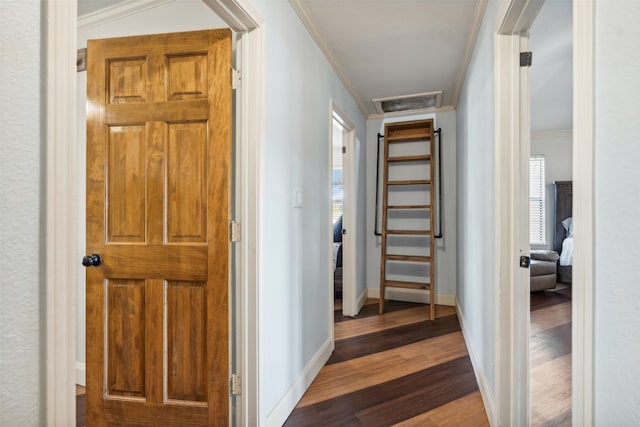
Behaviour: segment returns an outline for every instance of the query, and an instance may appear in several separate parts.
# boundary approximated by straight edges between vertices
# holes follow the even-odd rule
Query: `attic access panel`
[[[405,112],[429,109],[435,109],[440,107],[441,101],[442,91],[438,91],[436,92],[432,92],[409,95],[397,97],[381,98],[372,100],[379,113],[383,114],[388,113]]]

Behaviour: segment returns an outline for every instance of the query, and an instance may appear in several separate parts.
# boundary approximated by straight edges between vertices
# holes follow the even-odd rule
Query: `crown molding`
[[[454,112],[455,110],[454,105],[448,105],[437,108],[431,108],[411,110],[380,114],[379,113],[371,114],[367,115],[367,120],[377,120],[391,118],[404,117],[408,117],[421,115],[438,113],[447,112]]]
[[[289,0],[289,2],[297,14],[320,49],[323,53],[337,75],[352,97],[358,106],[363,115],[366,117],[370,112],[360,97],[358,96],[356,91],[351,82],[324,40],[309,14],[308,10],[301,0]]]
[[[170,3],[176,0],[133,0],[131,1],[117,3],[111,6],[78,17],[78,29],[83,30],[104,24],[127,16]]]
[[[463,64],[460,70],[454,91],[453,102],[453,107],[456,107],[466,79],[466,76],[470,62],[472,58],[475,47],[487,4],[487,0],[481,0],[476,3],[476,7],[474,13],[474,17],[473,26],[467,41],[465,54]]]

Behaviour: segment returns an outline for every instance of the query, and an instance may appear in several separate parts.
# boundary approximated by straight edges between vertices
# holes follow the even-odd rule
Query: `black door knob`
[[[86,267],[95,266],[97,266],[101,264],[102,260],[100,255],[95,253],[87,256],[84,256],[82,261],[82,265]]]

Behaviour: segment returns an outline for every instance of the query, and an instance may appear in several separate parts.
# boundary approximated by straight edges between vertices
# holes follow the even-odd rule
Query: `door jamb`
[[[78,281],[74,256],[77,252],[77,175],[76,92],[77,82],[75,65],[77,44],[77,0],[46,2],[46,164],[45,239],[46,275],[44,279],[45,332],[42,356],[44,383],[42,401],[44,422],[48,425],[75,425],[76,288]],[[210,7],[232,28],[241,34],[242,46],[243,87],[239,115],[241,119],[236,142],[240,153],[238,179],[241,195],[239,218],[244,227],[243,238],[238,250],[239,278],[237,285],[241,296],[236,307],[238,318],[239,351],[237,364],[244,378],[243,390],[238,407],[238,419],[241,424],[259,425],[259,391],[258,382],[260,367],[259,357],[260,341],[260,296],[262,243],[260,239],[262,198],[261,193],[262,153],[264,126],[264,31],[262,18],[246,0],[202,0]]]
[[[344,129],[343,138],[343,146],[347,148],[343,159],[343,188],[345,196],[343,203],[343,227],[347,232],[346,238],[343,238],[343,261],[348,260],[343,266],[342,312],[344,316],[355,316],[358,312],[356,290],[356,252],[355,247],[357,239],[357,231],[355,213],[355,201],[357,197],[355,190],[356,173],[355,168],[355,126],[336,104],[332,99],[330,106],[330,136],[332,132],[334,117],[338,120]],[[333,331],[333,293],[330,288],[331,301],[329,317],[331,321],[330,330]],[[330,150],[332,150],[332,137],[330,137]],[[334,270],[331,269],[331,276]]]
[[[594,423],[594,309],[595,222],[594,217],[595,207],[594,194],[595,188],[594,177],[595,125],[594,60],[594,0],[573,0],[573,79],[574,83],[573,98],[573,207],[574,229],[581,236],[574,246],[573,282],[580,285],[572,288],[572,425],[591,427]]]
[[[520,213],[519,209],[520,171],[520,81],[519,59],[520,36],[496,34],[495,38],[496,126],[495,178],[496,216],[495,222],[496,236],[496,269],[498,276],[496,323],[496,406],[492,425],[528,425],[528,386],[518,381],[527,376],[528,355],[519,339],[522,335],[527,336],[521,317],[519,302],[523,286],[516,262],[520,251]]]
[[[496,238],[498,285],[497,291],[496,346],[496,413],[493,425],[529,425],[529,415],[526,410],[529,393],[518,382],[518,375],[523,375],[522,348],[516,348],[515,329],[523,325],[519,316],[525,315],[521,307],[514,308],[512,286],[522,289],[524,285],[516,280],[519,229],[517,225],[518,197],[513,188],[500,191],[501,179],[521,179],[517,170],[519,159],[513,156],[513,141],[519,141],[519,114],[513,114],[519,107],[520,87],[513,82],[514,73],[509,71],[518,61],[519,50],[514,50],[515,41],[507,38],[519,39],[520,32],[528,30],[543,2],[536,0],[504,0],[499,11],[495,61],[496,79]],[[589,427],[593,425],[594,378],[593,343],[594,321],[594,201],[594,73],[594,0],[573,1],[574,50],[573,55],[574,88],[573,93],[573,128],[574,226],[582,237],[574,247],[574,280],[579,286],[574,287],[572,315],[572,424]],[[501,371],[501,360],[510,363],[507,371]],[[512,77],[501,76],[505,72]]]
[[[46,122],[46,168],[45,211],[46,219],[43,244],[46,269],[44,277],[44,296],[45,320],[41,323],[46,331],[41,352],[44,381],[44,390],[41,398],[44,425],[75,425],[75,416],[76,289],[78,281],[75,264],[80,260],[71,259],[78,252],[77,243],[78,209],[76,175],[77,156],[76,104],[77,82],[75,66],[77,42],[77,0],[46,2],[46,100],[45,118]]]

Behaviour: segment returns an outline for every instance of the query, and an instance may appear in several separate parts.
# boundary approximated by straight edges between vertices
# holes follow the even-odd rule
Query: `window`
[[[343,212],[344,195],[343,186],[343,159],[342,155],[343,137],[343,129],[340,123],[334,118],[333,120],[332,143],[333,148],[332,152],[333,158],[332,169],[332,217],[334,225],[338,219],[339,219]]]
[[[530,204],[530,244],[545,244],[545,160],[543,156],[532,156],[530,159],[529,170],[530,178],[529,182]]]

